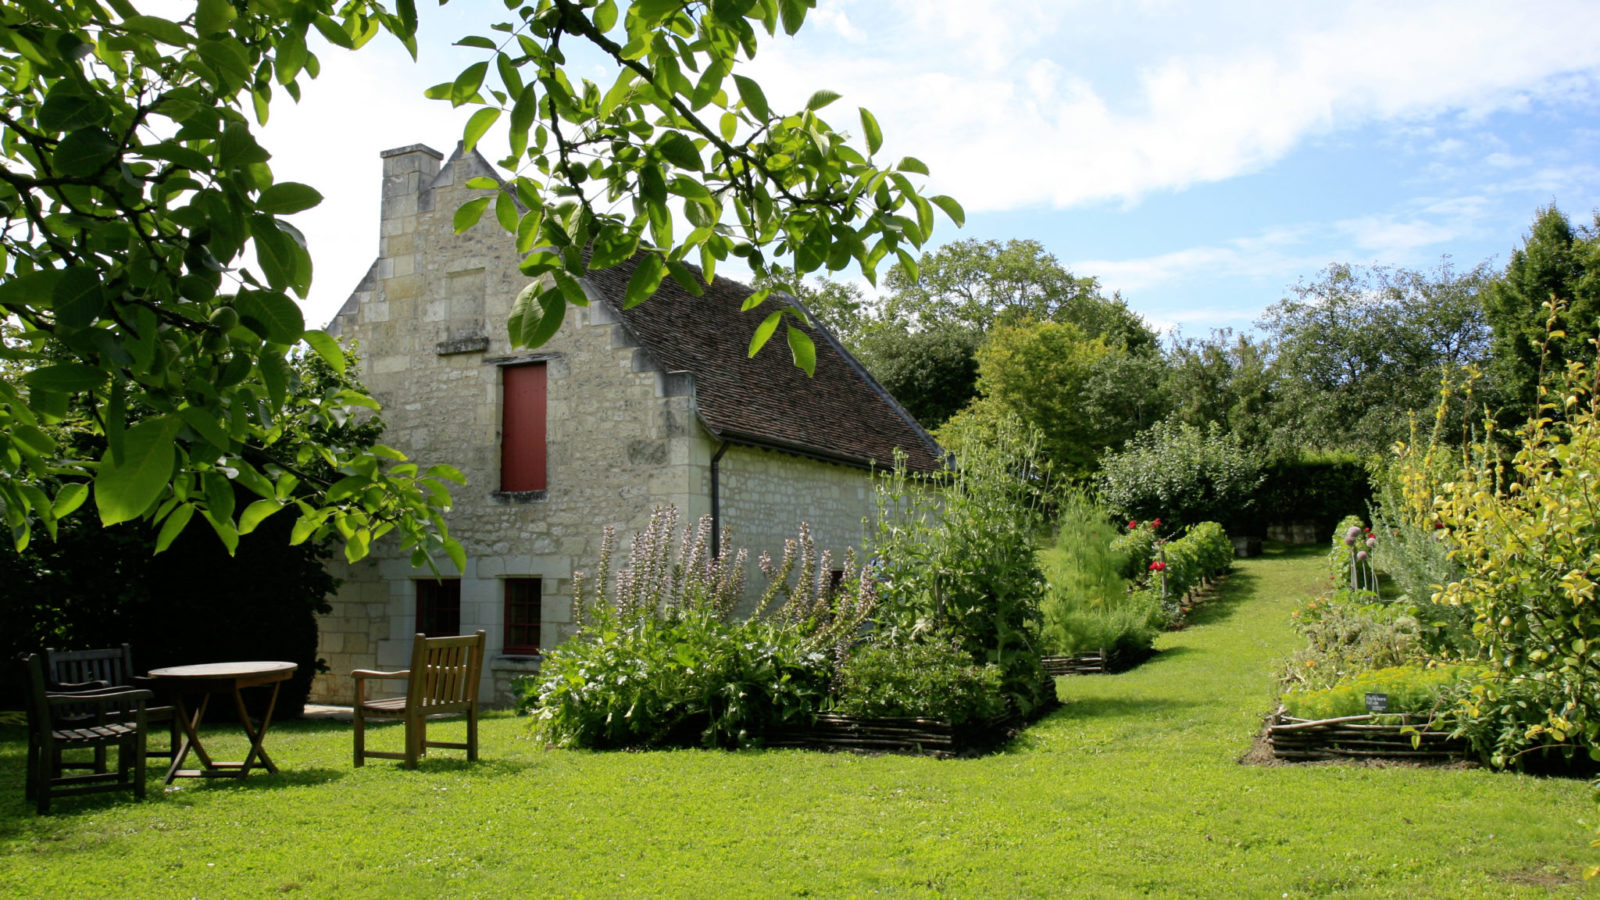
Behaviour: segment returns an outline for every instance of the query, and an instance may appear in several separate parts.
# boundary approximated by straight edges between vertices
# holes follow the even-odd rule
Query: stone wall
[[[785,541],[796,537],[802,520],[809,525],[817,552],[831,551],[833,569],[842,569],[847,548],[861,548],[866,521],[875,514],[875,501],[871,476],[866,470],[813,460],[781,452],[742,446],[731,446],[720,462],[720,498],[722,527],[727,530],[732,546],[749,549],[751,565],[747,577],[746,601],[752,605],[766,585],[754,562],[765,551],[776,560],[782,556]]]

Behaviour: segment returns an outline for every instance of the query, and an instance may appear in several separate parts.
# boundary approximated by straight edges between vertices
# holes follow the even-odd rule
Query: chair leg
[[[418,767],[420,757],[424,754],[426,719],[420,715],[407,717],[406,724],[406,743],[404,764],[407,769],[414,769]]]
[[[34,800],[37,791],[36,778],[36,772],[42,764],[42,754],[36,738],[30,730],[29,743],[27,750],[25,786],[25,800]]]
[[[365,746],[365,722],[359,702],[353,712],[354,733],[353,737],[354,747],[354,756],[353,765],[358,768],[363,767],[365,756],[364,750]]]
[[[477,761],[478,757],[478,709],[474,706],[468,709],[467,728],[467,761]]]
[[[147,733],[142,729],[133,737],[134,763],[134,781],[133,785],[135,798],[141,801],[146,798],[147,760]]]

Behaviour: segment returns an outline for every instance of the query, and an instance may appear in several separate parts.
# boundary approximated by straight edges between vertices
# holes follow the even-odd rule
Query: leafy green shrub
[[[1046,587],[1035,556],[1035,540],[1044,526],[1043,503],[1049,479],[1039,460],[1037,435],[1013,418],[1003,420],[993,441],[973,443],[958,454],[951,476],[936,484],[912,482],[900,464],[892,476],[878,482],[878,527],[870,542],[869,556],[880,567],[877,588],[881,597],[877,623],[898,640],[946,632],[979,664],[993,663],[1001,667],[1006,693],[1024,714],[1053,697],[1053,683],[1044,673],[1039,660],[1040,600]]]
[[[1043,647],[1052,654],[1069,655],[1105,649],[1126,656],[1141,656],[1149,650],[1158,631],[1168,622],[1156,597],[1132,594],[1127,571],[1128,557],[1113,548],[1127,542],[1128,535],[1119,535],[1109,520],[1109,512],[1083,491],[1069,491],[1061,498],[1059,530],[1054,544],[1040,554],[1048,584],[1041,606]],[[1152,536],[1145,545],[1153,549],[1153,529],[1139,528],[1128,534]]]
[[[853,651],[841,669],[834,710],[842,714],[869,717],[918,717],[944,719],[957,724],[994,717],[1006,712],[1001,669],[993,664],[975,665],[968,654],[952,644],[933,641],[894,645],[864,645]]]
[[[1195,524],[1202,521],[1230,519],[1253,504],[1255,491],[1262,481],[1260,456],[1244,447],[1240,438],[1213,423],[1204,430],[1182,422],[1161,422],[1131,439],[1121,451],[1105,456],[1098,482],[1103,500],[1126,519],[1141,520],[1162,517],[1174,526]]]
[[[1283,702],[1288,715],[1306,719],[1323,719],[1361,715],[1368,713],[1365,698],[1366,693],[1380,693],[1388,695],[1387,712],[1429,715],[1448,710],[1455,686],[1465,680],[1475,679],[1484,671],[1480,665],[1427,666],[1418,664],[1408,664],[1359,673],[1330,687],[1318,690],[1292,691],[1284,695]]]
[[[673,746],[737,747],[756,743],[773,727],[810,719],[827,693],[830,667],[826,654],[804,650],[800,634],[762,622],[728,623],[703,613],[662,620],[646,618],[624,627],[595,626],[599,630],[568,641],[546,653],[538,677],[522,681],[519,709],[531,711],[536,733],[556,746],[598,749]]]
[[[742,591],[745,552],[709,554],[709,516],[675,540],[676,509],[655,509],[649,527],[634,538],[627,567],[613,576],[614,529],[607,528],[594,577],[575,573],[575,614],[582,627],[577,634],[545,655],[539,676],[522,682],[519,707],[532,712],[535,730],[557,745],[596,748],[647,746],[742,746],[758,742],[769,729],[812,717],[827,694],[845,648],[877,606],[873,571],[856,572],[854,558],[846,560],[843,584],[830,583],[831,555],[817,554],[804,523],[778,563],[763,555],[761,564],[770,581],[754,620],[735,622],[732,611]]]
[[[1127,530],[1116,536],[1109,545],[1110,552],[1121,559],[1120,575],[1129,581],[1136,582],[1144,579],[1151,563],[1158,557],[1162,539],[1158,535],[1161,519],[1144,521],[1129,520]]]
[[[1595,615],[1595,597],[1600,578],[1600,403],[1588,366],[1572,360],[1553,391],[1540,387],[1540,409],[1510,438],[1518,449],[1509,461],[1499,459],[1491,437],[1469,450],[1463,470],[1442,485],[1434,509],[1464,571],[1459,581],[1443,586],[1442,601],[1471,607],[1475,614],[1474,635],[1485,645],[1496,677],[1486,680],[1484,702],[1492,704],[1507,696],[1526,696],[1541,705],[1545,721],[1530,727],[1531,736],[1585,749],[1600,760],[1600,616]]]

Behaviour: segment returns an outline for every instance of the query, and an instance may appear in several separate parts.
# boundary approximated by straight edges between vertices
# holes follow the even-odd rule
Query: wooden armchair
[[[485,645],[485,632],[481,629],[471,636],[429,638],[419,633],[415,635],[410,668],[398,672],[354,669],[354,766],[361,767],[367,757],[404,760],[405,768],[414,769],[428,748],[465,749],[469,762],[478,759],[478,691]],[[404,720],[405,752],[367,750],[365,746],[366,717]],[[462,713],[467,715],[467,739],[465,743],[430,741],[426,740],[426,721],[430,717]],[[366,679],[406,679],[407,691],[404,697],[367,700]]]
[[[146,759],[145,754],[146,702],[154,695],[150,690],[124,687],[61,693],[47,692],[44,664],[38,654],[29,654],[24,661],[29,680],[28,707],[29,739],[25,796],[35,801],[39,814],[48,813],[52,795],[75,795],[132,788],[136,800],[145,798]],[[118,749],[117,772],[107,772],[99,765],[90,774],[65,775],[61,762],[64,750],[93,749],[101,760],[107,747],[115,745]],[[58,720],[58,710],[69,709],[81,719],[83,709],[94,709],[95,713],[87,719],[65,724]]]
[[[146,688],[148,680],[134,675],[130,645],[125,642],[116,648],[67,651],[45,648],[45,667],[48,691],[55,693],[90,691],[129,687]],[[181,742],[180,725],[172,705],[146,705],[146,722],[152,725],[166,723],[170,741],[166,748],[153,750],[147,746],[147,756],[158,756],[170,760],[175,757]],[[93,720],[96,712],[92,707],[76,708],[67,703],[55,711],[57,727]],[[96,772],[105,772],[105,747],[96,750],[93,767]],[[64,762],[63,766],[70,768],[87,768],[91,764],[82,762]]]

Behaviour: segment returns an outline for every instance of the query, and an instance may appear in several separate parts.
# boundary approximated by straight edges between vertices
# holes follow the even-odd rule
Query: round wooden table
[[[176,717],[186,732],[180,750],[175,754],[164,780],[169,785],[176,777],[245,777],[252,768],[264,768],[275,775],[278,771],[262,745],[273,713],[281,684],[292,676],[298,667],[296,663],[279,661],[246,661],[165,667],[151,670],[148,676],[157,683],[152,686],[173,693]],[[198,727],[213,695],[232,693],[239,719],[250,742],[250,749],[242,762],[221,762],[212,760],[199,738]],[[273,689],[259,725],[252,723],[241,694],[242,689],[269,685]],[[182,764],[192,750],[202,763],[200,769],[183,769]],[[200,703],[191,713],[185,702],[185,694],[201,695]]]

